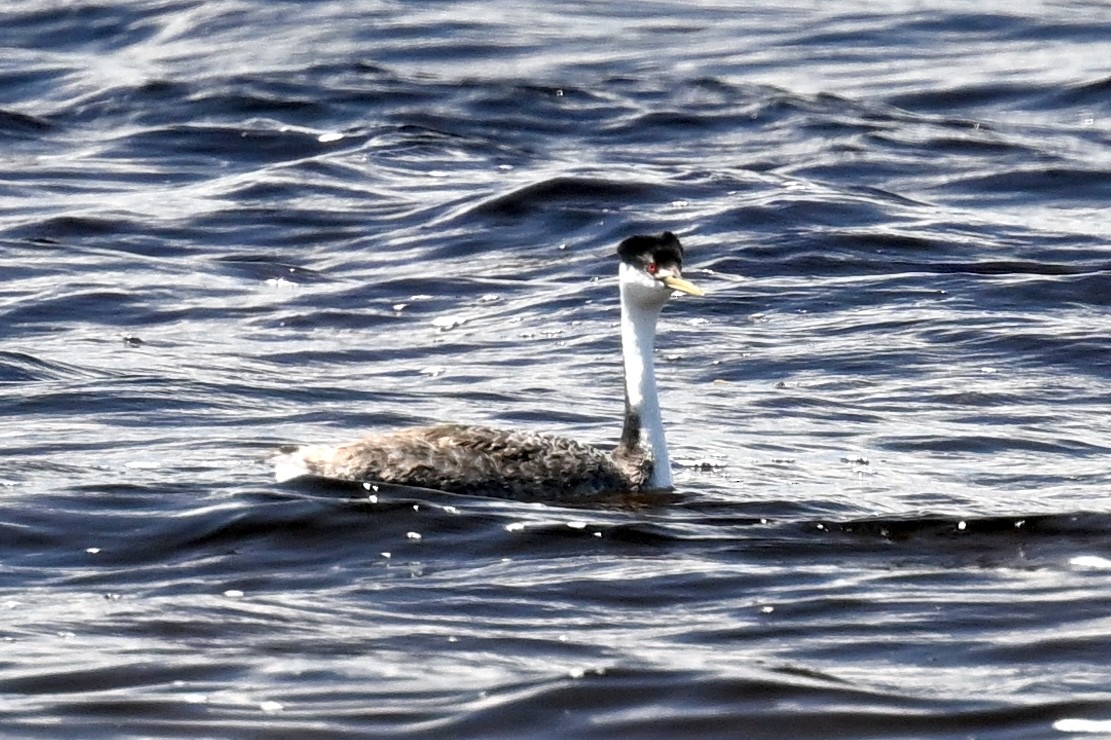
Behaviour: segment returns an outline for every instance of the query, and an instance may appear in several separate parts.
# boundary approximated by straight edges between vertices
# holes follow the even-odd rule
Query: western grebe
[[[279,482],[306,475],[341,481],[406,485],[458,493],[542,501],[580,501],[599,494],[672,489],[672,475],[656,387],[653,358],[656,325],[659,312],[675,290],[699,297],[704,291],[681,277],[683,248],[674,233],[666,232],[658,236],[631,236],[618,245],[621,316],[620,322],[625,384],[625,413],[621,439],[614,450],[606,451],[568,439],[537,433],[452,424],[416,428],[376,435],[342,446],[306,445],[276,459],[275,473]]]

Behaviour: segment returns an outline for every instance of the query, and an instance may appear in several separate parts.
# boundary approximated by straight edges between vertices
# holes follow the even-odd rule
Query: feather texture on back
[[[639,491],[651,477],[652,461],[640,452],[613,454],[569,439],[537,433],[452,424],[443,424],[372,436],[340,447],[312,446],[300,448],[296,453],[305,473],[331,479],[380,482],[421,487],[463,494],[476,494],[522,499],[534,497],[537,490],[547,491],[553,500],[569,500],[604,492]]]

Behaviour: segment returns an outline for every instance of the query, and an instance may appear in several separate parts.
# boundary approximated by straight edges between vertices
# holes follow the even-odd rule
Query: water
[[[1111,475],[1108,471],[1111,269],[1106,208],[1111,189],[1111,19],[1103,3],[766,3],[552,4],[112,0],[7,4],[0,12],[0,251],[0,637],[0,721],[7,736],[130,736],[799,737],[1069,737],[1111,733]],[[674,229],[688,247],[688,274],[711,294],[672,301],[662,319],[658,364],[678,486],[677,499],[579,509],[392,489],[377,492],[273,483],[265,459],[283,443],[343,441],[369,431],[446,419],[552,430],[604,445],[616,439],[621,397],[613,249],[625,235]]]

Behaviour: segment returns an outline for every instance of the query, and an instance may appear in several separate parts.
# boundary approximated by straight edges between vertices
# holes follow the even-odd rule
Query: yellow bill
[[[680,277],[672,276],[665,276],[660,279],[666,286],[674,290],[697,296],[704,296],[705,292],[694,284]]]

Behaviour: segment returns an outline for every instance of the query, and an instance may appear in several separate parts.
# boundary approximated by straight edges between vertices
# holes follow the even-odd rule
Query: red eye
[[[649,274],[656,275],[658,268],[656,262],[649,262],[646,269]]]

